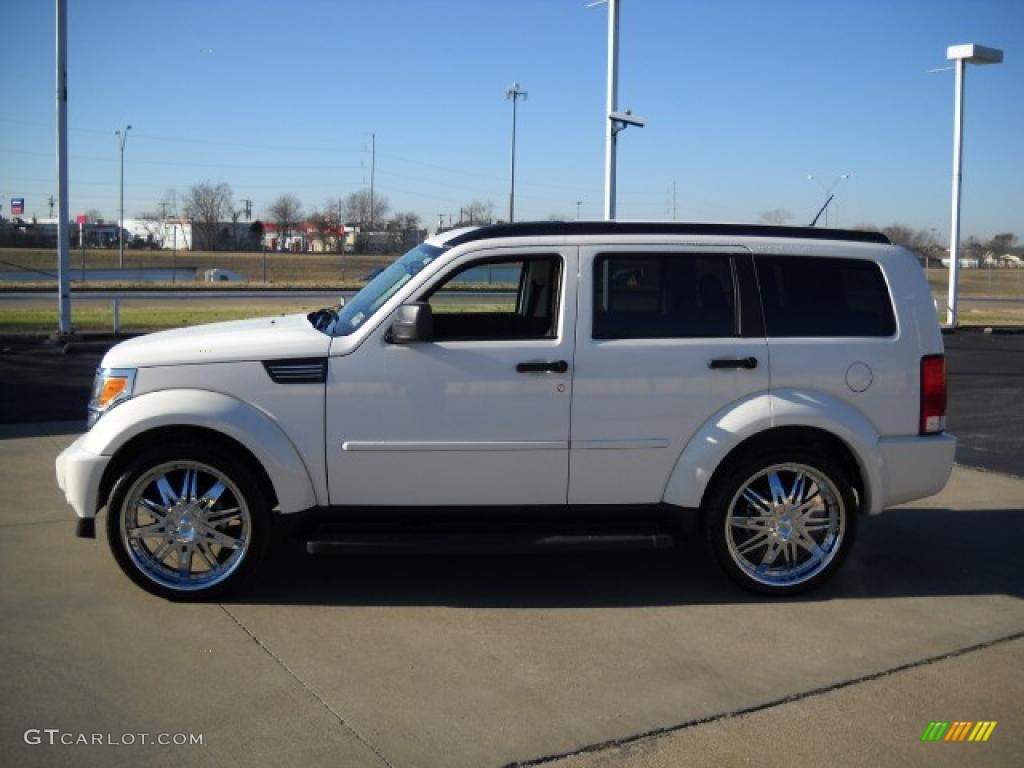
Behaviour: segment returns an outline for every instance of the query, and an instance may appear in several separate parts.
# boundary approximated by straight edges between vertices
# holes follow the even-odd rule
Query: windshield
[[[336,319],[330,331],[334,336],[345,336],[352,333],[371,317],[404,285],[414,276],[442,253],[442,248],[425,244],[421,244],[405,254],[385,269],[368,283],[337,312]]]

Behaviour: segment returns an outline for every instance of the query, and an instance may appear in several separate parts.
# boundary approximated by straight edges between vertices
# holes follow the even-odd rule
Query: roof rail
[[[663,222],[578,221],[541,221],[488,225],[456,236],[445,242],[448,247],[474,241],[507,237],[593,235],[697,235],[790,238],[814,240],[832,240],[867,243],[892,244],[887,236],[879,232],[868,231],[754,224],[731,224]]]

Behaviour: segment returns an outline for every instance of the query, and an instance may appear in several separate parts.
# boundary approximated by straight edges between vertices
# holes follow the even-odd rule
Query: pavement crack
[[[1024,639],[1024,631],[998,638],[865,675],[782,697],[760,704],[694,719],[677,724],[657,728],[627,736],[587,745],[574,750],[546,755],[526,760],[506,764],[501,768],[529,768],[581,755],[599,752],[644,741],[707,724],[736,718],[822,695],[864,683],[886,678],[899,673],[927,666],[1018,640]]]
[[[313,688],[294,671],[288,665],[281,657],[276,654],[229,609],[223,604],[218,603],[219,607],[268,655],[290,676],[323,706],[338,722],[342,727],[348,731],[361,743],[374,753],[387,768],[396,768],[393,764],[385,757],[377,747],[366,738],[338,712]]]

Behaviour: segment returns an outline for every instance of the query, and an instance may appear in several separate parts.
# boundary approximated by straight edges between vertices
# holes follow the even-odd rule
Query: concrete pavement
[[[935,768],[970,766],[1019,766],[1024,764],[1024,741],[1018,733],[1022,721],[1005,692],[1024,690],[1024,639],[1017,639],[922,663],[918,666],[814,694],[754,712],[720,717],[708,722],[687,724],[671,732],[622,744],[608,745],[564,758],[534,763],[559,768],[672,768],[690,764],[724,766],[754,765],[764,768],[786,768],[796,765],[860,766],[919,765]],[[1014,715],[998,722],[985,743],[924,743],[919,740],[929,722],[961,720],[976,723],[1001,699]]]
[[[104,542],[73,539],[71,515],[53,481],[53,457],[72,439],[76,424],[0,426],[0,680],[0,762],[11,765],[233,765],[500,766],[607,745],[606,762],[728,764],[853,756],[849,764],[888,762],[880,744],[918,744],[927,719],[991,719],[1000,722],[990,742],[971,754],[975,764],[993,764],[1021,752],[1022,643],[1005,640],[1024,632],[1024,571],[1019,544],[1024,538],[1024,479],[958,468],[944,494],[865,521],[855,550],[837,580],[809,597],[781,602],[739,593],[696,547],[660,553],[483,557],[310,559],[278,554],[259,586],[220,605],[167,604],[137,589],[116,568]],[[26,745],[24,731],[47,727],[70,733],[203,733],[203,746]],[[697,742],[643,741],[645,752],[614,752],[616,742],[703,719],[673,736]],[[739,718],[718,718],[811,692],[815,695]],[[935,753],[897,752],[903,763],[932,765]],[[735,739],[762,740],[763,752],[750,754]],[[988,642],[996,646],[942,661],[934,660]],[[886,736],[871,733],[889,712]],[[949,662],[960,672],[941,675]]]

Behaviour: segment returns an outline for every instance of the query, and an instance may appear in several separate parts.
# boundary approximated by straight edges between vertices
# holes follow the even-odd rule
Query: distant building
[[[975,258],[962,258],[964,257],[958,259],[959,266],[963,269],[971,269],[978,268],[979,264],[979,259]],[[951,259],[947,257],[940,260],[943,267],[949,268],[951,263]]]
[[[356,248],[358,229],[347,226],[320,231],[313,223],[307,222],[298,223],[283,236],[274,222],[263,222],[263,246],[272,251],[305,252],[336,253],[339,249],[339,240],[342,240],[345,252],[352,252]]]
[[[125,219],[124,227],[129,236],[127,242],[141,240],[157,248],[166,249],[191,250],[193,241],[191,221],[183,218],[175,219],[169,218],[164,220],[146,219]]]

